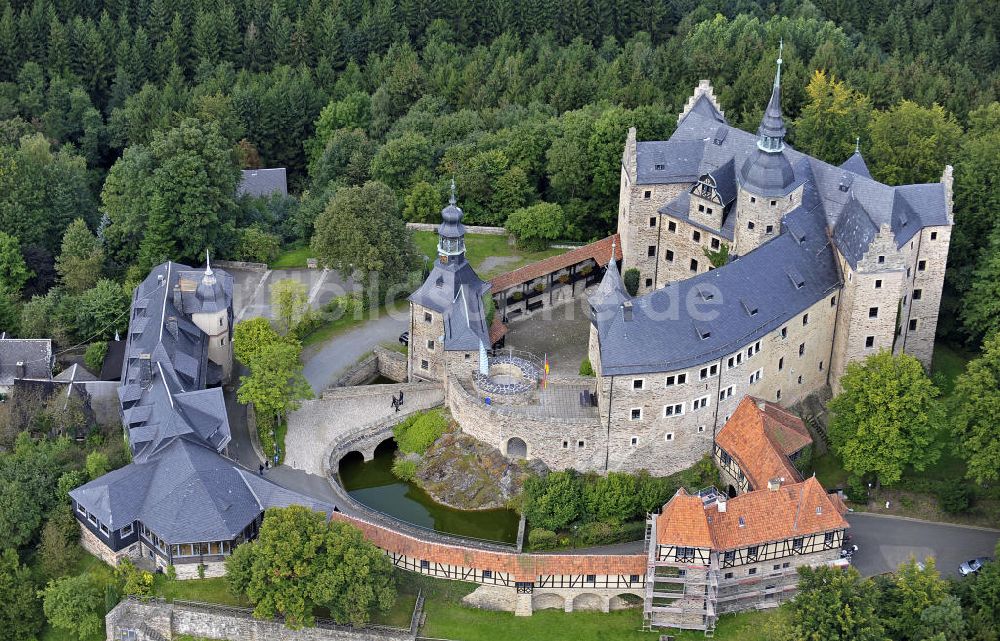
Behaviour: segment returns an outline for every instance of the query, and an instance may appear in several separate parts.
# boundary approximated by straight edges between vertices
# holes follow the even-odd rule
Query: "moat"
[[[369,507],[406,522],[438,531],[457,535],[510,543],[516,542],[519,518],[515,511],[506,509],[471,511],[454,509],[435,502],[433,498],[414,483],[402,481],[391,473],[391,469],[395,448],[394,442],[392,448],[382,447],[376,450],[374,460],[365,463],[360,456],[352,454],[341,461],[339,471],[341,482],[352,498]]]

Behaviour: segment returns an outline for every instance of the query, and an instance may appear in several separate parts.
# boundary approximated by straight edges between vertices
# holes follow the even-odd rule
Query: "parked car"
[[[963,576],[976,573],[980,571],[984,564],[992,560],[990,557],[977,557],[962,563],[959,567],[959,573]]]
[[[405,345],[403,346],[408,346],[409,340],[409,332],[408,330],[399,335],[398,339],[400,344]]]

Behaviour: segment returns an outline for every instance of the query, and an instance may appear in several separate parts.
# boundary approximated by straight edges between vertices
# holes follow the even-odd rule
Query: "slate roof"
[[[589,302],[594,314],[605,313],[614,313],[622,304],[631,299],[625,287],[616,262],[609,260],[605,273],[600,284],[589,297]]]
[[[716,444],[734,459],[754,490],[766,489],[769,480],[783,478],[788,483],[801,481],[801,476],[788,457],[812,442],[802,421],[779,406],[746,395],[716,437]]]
[[[266,197],[276,193],[287,196],[286,168],[267,168],[265,169],[252,169],[242,170],[240,182],[237,187],[237,196],[247,195],[255,197]]]
[[[734,203],[724,210],[723,224],[721,229],[716,229],[689,217],[691,192],[684,190],[677,197],[659,209],[657,213],[666,214],[684,221],[693,226],[731,241],[734,239],[737,204]]]
[[[52,357],[51,339],[33,339],[7,338],[4,332],[0,337],[0,385],[7,386],[12,386],[15,378],[42,379],[48,379],[52,375],[50,366]],[[19,362],[24,363],[24,371],[23,376],[19,376],[17,366]]]
[[[786,145],[780,153],[766,153],[757,146],[758,136],[728,125],[704,94],[682,118],[668,141],[636,142],[636,183],[641,184],[692,183],[709,173],[715,178],[721,195],[734,192],[742,182],[774,182],[765,173],[780,174],[781,194],[803,186],[802,202],[784,216],[779,236],[724,266],[634,299],[632,322],[625,321],[621,314],[604,319],[599,325],[602,375],[662,372],[693,366],[730,353],[770,332],[841,285],[836,250],[855,268],[881,228],[886,227],[900,248],[923,227],[951,225],[943,183],[892,187],[873,181],[859,153],[837,167],[805,155]],[[660,211],[731,240],[737,213],[732,205],[726,213],[722,229],[716,231],[687,218],[689,195],[686,188],[677,198],[663,205]],[[671,306],[690,299],[701,300],[710,315],[699,318],[687,308],[664,314]],[[759,313],[750,318],[740,303],[752,291]],[[734,174],[729,184],[729,164],[750,171]],[[701,291],[716,293],[711,300],[702,298]]]

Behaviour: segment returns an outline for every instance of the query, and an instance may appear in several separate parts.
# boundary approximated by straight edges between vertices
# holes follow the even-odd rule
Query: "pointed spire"
[[[210,277],[213,273],[210,264],[210,254],[208,249],[206,249],[206,269],[205,274]]]
[[[858,135],[856,138],[856,145],[855,152],[856,154],[860,154],[860,138]]]
[[[613,238],[612,243],[611,255],[610,257],[609,264],[615,262],[616,252],[616,238]]]
[[[781,108],[781,88],[780,88],[783,45],[783,39],[779,44],[779,52],[777,60],[777,68],[771,96],[758,131],[758,147],[765,152],[778,153],[782,151],[784,147],[783,141],[786,131]]]
[[[450,196],[449,201],[450,205],[456,205],[457,200],[456,197],[456,186],[454,176],[451,178],[450,189]]]

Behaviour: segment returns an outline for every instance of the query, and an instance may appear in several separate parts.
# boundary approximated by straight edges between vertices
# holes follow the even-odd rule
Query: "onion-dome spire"
[[[465,228],[462,222],[463,212],[456,204],[456,190],[454,178],[451,179],[449,203],[442,211],[442,223],[438,229],[439,239],[438,250],[440,259],[444,262],[454,259],[464,254],[465,250],[464,242]]]
[[[781,90],[780,86],[783,44],[783,39],[779,45],[779,55],[777,59],[777,68],[771,96],[758,131],[758,147],[765,152],[774,153],[782,152],[784,145],[783,139],[786,134],[786,129],[781,108]]]
[[[206,250],[206,267],[202,282],[210,286],[216,284],[216,279],[210,265],[210,255],[208,250]]]

